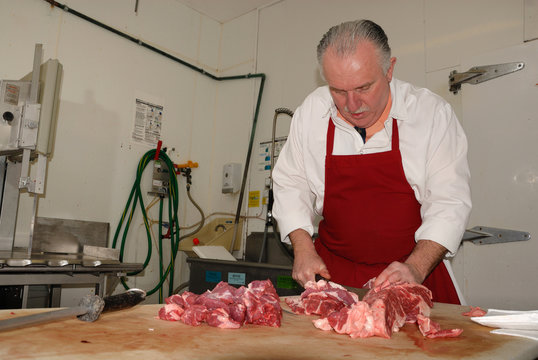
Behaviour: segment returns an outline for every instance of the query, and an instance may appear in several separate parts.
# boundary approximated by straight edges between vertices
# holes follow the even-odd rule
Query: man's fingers
[[[378,275],[374,283],[374,286],[378,286],[382,284],[386,281],[393,283],[401,281],[412,283],[420,283],[415,275],[414,270],[410,265],[402,263],[397,262],[393,262]]]
[[[292,274],[293,279],[299,284],[304,287],[305,284],[310,281],[315,281],[315,278],[318,274],[326,279],[330,279],[330,274],[326,266],[321,258],[315,251],[303,253],[299,256],[295,256]]]
[[[376,277],[374,283],[373,282],[374,287],[378,286],[384,283],[387,279],[390,272],[388,268],[386,268]]]
[[[295,271],[292,275],[293,279],[300,285],[303,287],[309,281],[314,281],[314,274],[310,274],[306,272],[304,273],[295,273]]]
[[[327,268],[325,267],[323,268],[322,268],[319,274],[321,276],[325,279],[329,280],[331,277],[331,276]]]
[[[379,274],[374,282],[374,286],[378,286],[382,284],[386,281],[390,283],[398,281],[401,277],[401,273],[399,270],[399,266],[398,268],[399,263],[395,262],[393,262]]]
[[[381,272],[376,278],[373,284],[374,287],[376,287],[380,285],[386,281],[387,277],[388,276],[384,273],[386,272]]]
[[[307,271],[308,272],[300,273],[293,273],[292,276],[297,283],[303,287],[309,281],[316,281],[314,276],[318,274],[322,277],[327,280],[328,280],[332,277],[331,276],[327,268],[325,267],[324,267],[317,272],[311,273]]]

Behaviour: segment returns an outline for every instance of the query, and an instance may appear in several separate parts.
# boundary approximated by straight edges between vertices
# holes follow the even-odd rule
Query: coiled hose
[[[164,162],[169,170],[170,178],[169,176],[168,197],[169,201],[168,208],[168,212],[170,231],[170,244],[171,254],[170,261],[164,272],[163,263],[162,227],[163,209],[163,196],[160,200],[159,213],[159,271],[160,275],[158,284],[151,290],[147,291],[148,296],[160,290],[160,300],[162,303],[162,286],[167,277],[169,277],[169,293],[172,294],[173,290],[175,260],[178,250],[180,240],[179,235],[178,208],[178,185],[173,163],[163,150],[158,153],[158,159]],[[146,167],[155,157],[157,150],[153,149],[145,153],[139,162],[137,169],[136,178],[131,191],[126,205],[119,222],[113,240],[112,247],[116,248],[121,229],[124,228],[120,248],[120,260],[122,263],[126,244],[126,240],[128,232],[137,204],[139,204],[141,210],[146,231],[148,249],[146,258],[143,264],[143,268],[139,271],[127,273],[128,276],[135,275],[143,271],[149,263],[152,255],[152,247],[150,226],[144,204],[140,184],[143,172]],[[124,278],[121,278],[121,282],[125,289],[130,289]]]

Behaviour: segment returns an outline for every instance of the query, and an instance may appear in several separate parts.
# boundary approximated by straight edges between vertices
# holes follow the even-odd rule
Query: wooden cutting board
[[[347,336],[318,330],[311,323],[316,317],[284,313],[281,328],[248,325],[234,330],[213,328],[205,324],[197,327],[188,326],[179,322],[172,322],[155,319],[162,305],[140,305],[127,310],[104,314],[96,322],[86,323],[76,319],[72,319],[4,332],[0,332],[0,359],[12,359],[161,359],[375,359],[396,359],[401,358],[424,359],[534,359],[538,354],[538,342],[526,339],[490,334],[491,329],[474,323],[468,318],[460,315],[467,307],[436,303],[432,312],[432,319],[439,322],[443,328],[463,328],[464,332],[459,338],[447,339],[424,339],[415,324],[407,324],[390,339],[377,338],[353,339]],[[50,309],[28,310],[0,310],[0,320]]]

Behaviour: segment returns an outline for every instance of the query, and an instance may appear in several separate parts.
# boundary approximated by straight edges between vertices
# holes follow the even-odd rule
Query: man
[[[454,254],[459,246],[471,208],[466,137],[452,109],[443,99],[427,90],[415,87],[392,77],[396,59],[391,56],[387,38],[382,28],[367,19],[334,26],[324,35],[318,46],[318,61],[328,86],[321,87],[310,94],[295,112],[287,142],[281,152],[273,174],[275,200],[274,213],[284,241],[290,240],[294,249],[293,277],[301,286],[318,275],[344,285],[361,287],[369,280],[375,278],[374,284],[403,281],[423,284],[432,290],[435,302],[459,303],[458,296],[447,269],[441,261],[447,253]],[[315,215],[323,215],[318,229],[319,237],[313,242]]]

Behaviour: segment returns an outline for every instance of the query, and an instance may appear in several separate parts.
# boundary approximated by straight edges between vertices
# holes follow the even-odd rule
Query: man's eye
[[[367,86],[363,86],[355,89],[355,92],[361,93],[362,92],[368,91],[370,89],[370,85],[365,85]]]

